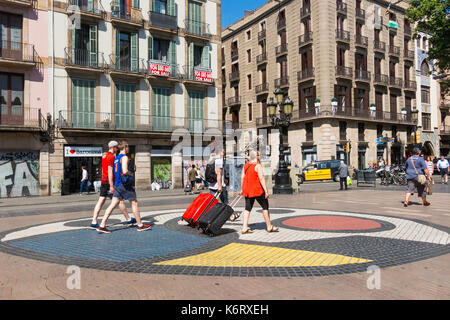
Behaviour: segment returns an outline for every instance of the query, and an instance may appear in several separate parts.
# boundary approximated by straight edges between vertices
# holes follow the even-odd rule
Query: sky
[[[231,24],[237,21],[244,16],[244,10],[248,10],[250,11],[255,9],[259,7],[269,0],[221,0],[222,28],[226,28]]]

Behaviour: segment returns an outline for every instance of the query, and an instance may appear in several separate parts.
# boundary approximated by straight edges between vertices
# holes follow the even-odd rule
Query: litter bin
[[[361,170],[357,172],[357,184],[358,188],[360,185],[369,185],[374,187],[375,189],[376,185],[376,174],[375,170],[371,169],[364,169],[366,170]]]

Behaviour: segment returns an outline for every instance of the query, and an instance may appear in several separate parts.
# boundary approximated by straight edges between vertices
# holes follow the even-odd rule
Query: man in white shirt
[[[80,196],[85,188],[86,190],[86,192],[89,193],[88,184],[88,173],[86,169],[86,166],[82,166],[82,177],[80,187]]]
[[[441,154],[441,159],[438,161],[436,166],[437,166],[438,171],[441,175],[441,183],[449,184],[448,183],[448,177],[449,163],[447,159],[442,155]]]
[[[210,183],[209,185],[210,193],[214,194],[218,191],[219,192],[221,192],[220,197],[221,202],[225,204],[229,203],[228,202],[228,194],[226,186],[224,179],[225,177],[223,167],[224,169],[223,159],[225,152],[224,148],[220,150],[222,151],[218,151],[215,158],[211,154],[210,161],[207,163],[211,164],[213,160],[215,165],[215,170],[217,177],[217,179],[215,183]]]

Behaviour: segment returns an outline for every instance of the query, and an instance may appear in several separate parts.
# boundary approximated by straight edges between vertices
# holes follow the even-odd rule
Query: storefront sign
[[[102,157],[102,153],[103,153],[102,147],[87,147],[71,146],[68,146],[64,147],[64,156],[67,157]]]
[[[194,70],[195,74],[195,79],[196,81],[207,82],[212,83],[213,81],[212,76],[212,72],[210,71],[198,70],[196,69]]]
[[[331,179],[331,169],[323,169],[319,170],[315,170],[311,171],[305,173],[305,179],[306,181],[315,180],[324,180]]]
[[[150,75],[154,75],[159,76],[169,77],[171,73],[171,67],[172,66],[161,63],[150,62],[149,65],[149,70]]]

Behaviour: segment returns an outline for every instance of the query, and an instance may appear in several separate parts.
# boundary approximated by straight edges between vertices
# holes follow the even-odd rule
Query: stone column
[[[136,146],[135,163],[136,167],[135,184],[137,190],[150,190],[151,182],[151,164],[150,160],[151,160],[150,150],[151,146],[149,145],[142,145],[140,144]]]
[[[180,152],[176,152],[172,154],[172,188],[182,188],[184,187],[183,182],[183,162],[182,153]]]
[[[39,161],[39,178],[40,192],[40,196],[46,196],[50,195],[50,177],[49,158],[50,160],[49,153],[49,147],[47,143],[46,145],[44,145],[40,152]]]
[[[65,139],[58,139],[54,141],[53,149],[49,155],[50,180],[50,195],[61,195],[62,187],[61,183],[64,178],[64,148]]]

